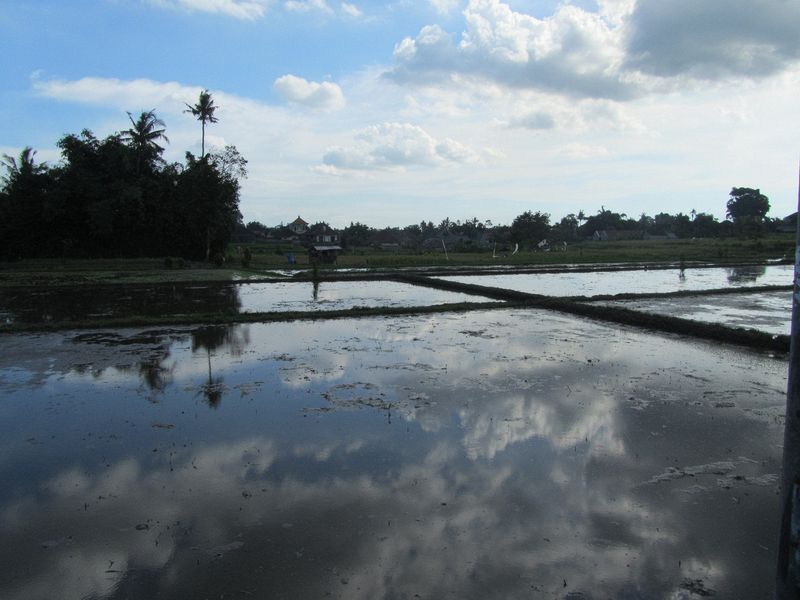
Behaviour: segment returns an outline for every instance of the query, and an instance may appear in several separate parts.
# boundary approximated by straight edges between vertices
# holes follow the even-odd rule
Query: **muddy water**
[[[569,273],[559,273],[459,276],[447,276],[442,279],[472,284],[509,289],[529,293],[556,296],[588,296],[627,293],[655,293],[726,288],[731,286],[772,285],[792,285],[794,268],[790,265],[774,265],[770,266],[748,266],[725,268],[674,269]]]
[[[479,297],[388,281],[356,281],[352,282],[292,282],[226,285],[177,285],[53,288],[24,291],[0,288],[0,324],[75,321],[98,318],[134,315],[150,316],[261,312],[314,311],[336,310],[357,307],[406,307],[482,301]]]
[[[451,315],[143,331],[131,330],[4,336],[0,364],[0,573],[0,598],[82,598],[616,598],[771,598],[778,519],[777,495],[786,365],[785,360],[537,312],[508,310]]]
[[[733,294],[705,296],[693,296],[681,298],[649,299],[644,300],[604,302],[607,306],[617,306],[655,314],[672,316],[705,322],[720,323],[728,326],[759,330],[767,333],[789,335],[791,330],[791,322],[792,300],[791,291],[785,292],[769,292]]]
[[[243,312],[254,312],[326,310],[335,310],[356,307],[402,307],[435,305],[447,303],[480,302],[481,298],[471,295],[450,292],[391,281],[340,281],[336,282],[321,282],[316,284],[305,282],[294,282],[267,284],[250,284],[239,286]]]

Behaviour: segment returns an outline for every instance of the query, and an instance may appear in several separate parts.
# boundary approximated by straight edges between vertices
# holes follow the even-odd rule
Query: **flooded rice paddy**
[[[554,296],[583,296],[610,295],[626,293],[660,293],[680,291],[693,291],[734,287],[777,285],[791,285],[793,280],[793,265],[772,265],[768,266],[744,266],[724,268],[666,269],[644,270],[520,274],[444,276],[440,279],[471,284],[515,290],[527,293]]]
[[[792,300],[791,291],[766,292],[682,297],[676,298],[649,299],[603,302],[604,305],[621,307],[653,314],[672,316],[709,323],[717,323],[733,327],[759,330],[768,333],[790,335]]]
[[[413,307],[465,302],[482,302],[480,297],[385,280],[387,281],[337,281],[177,285],[153,285],[27,289],[0,289],[0,324],[55,322],[126,316],[130,315],[149,316],[211,314],[236,314],[260,312],[327,311],[353,308],[374,307]]]
[[[771,598],[779,517],[778,486],[787,364],[786,359],[535,310],[506,309],[455,314],[145,330],[133,329],[5,335],[0,356],[0,536],[0,597],[5,599],[240,598],[477,598],[608,599]]]

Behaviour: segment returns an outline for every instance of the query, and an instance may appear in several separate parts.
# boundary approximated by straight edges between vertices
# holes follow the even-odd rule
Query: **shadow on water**
[[[241,301],[237,285],[218,285],[105,286],[91,287],[50,288],[45,290],[0,289],[0,323],[28,323],[32,324],[49,322],[80,321],[95,318],[205,314],[238,314],[241,310]]]

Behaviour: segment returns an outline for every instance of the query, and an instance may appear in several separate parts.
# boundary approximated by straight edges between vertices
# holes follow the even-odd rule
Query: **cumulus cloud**
[[[459,4],[458,0],[429,0],[430,4],[434,7],[437,12],[443,15],[446,15],[453,11]]]
[[[239,19],[248,20],[253,20],[262,17],[266,10],[264,2],[257,0],[150,0],[150,3],[157,6],[167,8],[177,8],[193,12],[202,12],[222,14]]]
[[[312,108],[334,110],[343,108],[345,104],[344,96],[340,87],[336,84],[329,82],[316,83],[293,75],[284,75],[274,82],[273,89],[287,101],[291,103],[307,106]]]
[[[323,156],[323,171],[330,172],[334,170],[365,170],[412,167],[429,167],[476,162],[479,158],[472,149],[452,139],[437,140],[420,127],[406,123],[386,123],[365,128],[356,134],[354,144],[346,147],[340,146],[329,148]]]
[[[627,43],[627,67],[652,75],[664,77],[683,75],[704,79],[718,79],[730,76],[744,76],[758,78],[781,71],[789,63],[800,59],[800,3],[780,0],[676,0],[665,2],[657,0],[639,0],[630,16]]]
[[[779,72],[800,59],[800,3],[777,0],[677,0],[673,2],[654,0],[599,0],[595,12],[562,2],[549,17],[539,18],[514,10],[503,0],[470,0],[464,11],[465,28],[458,37],[436,25],[425,25],[415,38],[407,37],[394,47],[395,66],[387,75],[400,83],[439,85],[473,79],[518,89],[528,89],[578,98],[598,98],[627,100],[668,85],[679,85],[687,80],[710,80],[737,77],[761,78]],[[444,7],[450,3],[431,0],[435,5]]]
[[[479,77],[512,87],[539,89],[573,96],[625,98],[634,94],[633,86],[621,77],[617,67],[621,61],[621,32],[602,16],[570,5],[561,5],[553,15],[544,19],[513,11],[509,5],[497,0],[471,0],[464,12],[466,27],[459,42],[455,42],[454,37],[437,26],[425,26],[415,39],[406,38],[396,46],[394,56],[397,64],[389,76],[401,82],[421,82],[455,75]]]

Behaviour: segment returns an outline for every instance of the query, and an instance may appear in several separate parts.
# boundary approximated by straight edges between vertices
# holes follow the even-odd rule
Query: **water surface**
[[[656,314],[684,318],[704,322],[717,323],[729,326],[757,330],[772,334],[782,334],[787,335],[791,334],[792,296],[791,291],[784,292],[768,292],[697,296],[672,298],[603,302],[609,306],[616,306]]]
[[[657,293],[727,288],[732,286],[741,287],[757,285],[793,285],[793,265],[772,265],[768,266],[749,266],[722,268],[665,269],[653,270],[612,271],[493,275],[459,276],[445,276],[440,279],[551,296],[581,296],[610,295],[624,293]]]
[[[777,497],[786,361],[752,353],[535,311],[509,310],[426,316],[150,330],[128,330],[4,336],[0,364],[0,565],[2,598],[416,598],[690,598],[711,592],[720,598],[771,599],[779,509]]]
[[[234,314],[260,312],[323,311],[370,307],[406,307],[436,305],[451,303],[491,301],[485,298],[390,281],[350,281],[346,282],[294,282],[223,284],[129,285],[34,289],[0,289],[0,324],[78,321],[89,319],[129,316],[151,316],[207,314]]]

